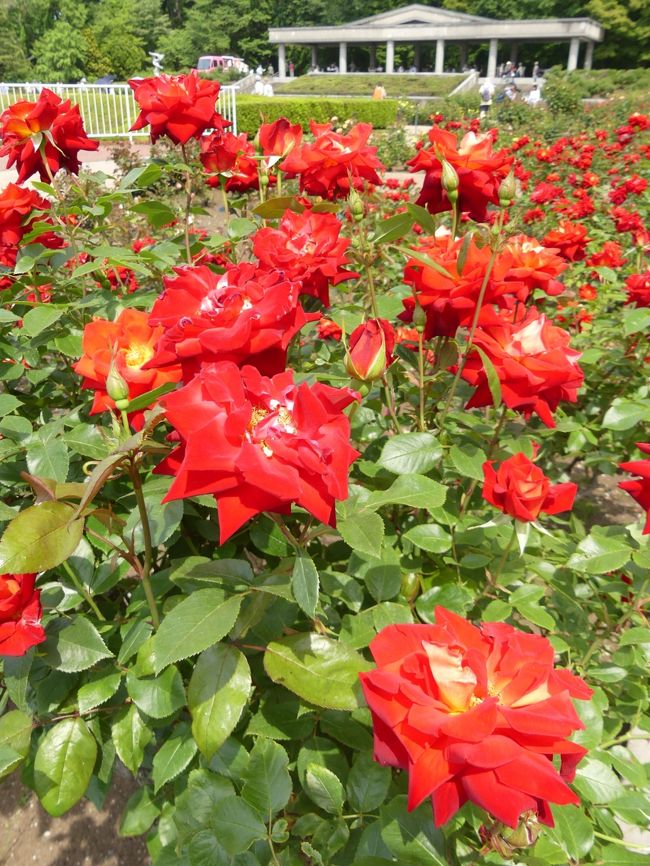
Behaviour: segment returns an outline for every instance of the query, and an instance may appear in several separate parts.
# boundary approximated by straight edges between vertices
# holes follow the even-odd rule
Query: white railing
[[[129,84],[61,84],[39,83],[0,83],[0,112],[19,100],[34,101],[43,88],[48,88],[63,99],[70,99],[72,103],[78,104],[87,134],[92,138],[114,138],[127,137],[132,138],[148,134],[148,129],[135,133],[128,131],[140,112]],[[237,129],[236,96],[237,86],[222,86],[217,103],[217,110],[232,123],[231,129],[236,135]]]

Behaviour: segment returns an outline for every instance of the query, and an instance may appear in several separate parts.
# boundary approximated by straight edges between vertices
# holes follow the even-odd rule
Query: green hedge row
[[[375,128],[386,128],[394,124],[396,120],[398,105],[396,100],[375,100],[360,98],[305,98],[263,97],[243,95],[237,98],[237,123],[238,131],[254,135],[262,122],[272,122],[283,116],[288,118],[292,123],[300,123],[307,132],[311,120],[325,124],[335,117],[340,125],[347,120],[372,123]]]

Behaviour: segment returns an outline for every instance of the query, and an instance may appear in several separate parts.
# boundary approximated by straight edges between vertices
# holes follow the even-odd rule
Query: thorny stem
[[[150,575],[152,563],[152,543],[151,532],[140,474],[133,458],[130,467],[130,472],[142,525],[145,550],[141,573],[141,578],[145,595],[155,630],[160,626],[160,618],[151,582]]]
[[[498,424],[490,441],[486,453],[486,461],[490,460],[493,454],[495,448],[498,443],[500,434],[503,428],[505,421],[508,407],[504,403]],[[479,482],[477,479],[473,479],[461,503],[460,508],[459,516],[463,516],[474,492]]]
[[[424,360],[425,356],[424,349],[424,335],[422,330],[418,330],[418,378],[419,400],[418,428],[420,432],[426,431],[425,410],[425,392],[424,369]]]
[[[187,154],[185,145],[181,145],[182,152],[185,165],[185,190],[186,198],[184,220],[184,232],[186,256],[188,265],[192,263],[190,236],[189,233],[189,219],[193,196],[192,185],[192,173]]]
[[[390,371],[386,371],[382,379],[384,387],[387,408],[391,419],[395,428],[396,433],[401,433],[401,429],[396,411],[396,403],[394,390]]]
[[[516,539],[516,528],[514,525],[510,539],[498,564],[496,571],[492,577],[492,581],[493,585],[497,585],[503,569]]]

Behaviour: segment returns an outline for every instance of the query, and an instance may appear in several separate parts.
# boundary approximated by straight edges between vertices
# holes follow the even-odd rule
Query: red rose
[[[483,315],[483,324],[476,329],[473,342],[483,350],[493,365],[500,381],[503,401],[507,406],[521,412],[528,418],[535,412],[548,427],[556,426],[552,415],[561,401],[576,402],[578,390],[583,383],[584,375],[578,364],[580,353],[569,348],[570,336],[566,331],[552,324],[534,308],[530,308],[524,317],[515,322],[508,313]],[[467,405],[467,408],[492,405],[493,401],[484,367],[478,353],[471,353],[463,371],[463,378],[477,389]]]
[[[567,785],[586,750],[568,739],[574,731],[585,728],[570,699],[588,699],[593,693],[580,678],[563,669],[554,669],[554,649],[546,638],[520,631],[504,623],[486,623],[478,627],[438,606],[435,625],[392,625],[383,629],[369,645],[378,668],[361,676],[364,692],[373,717],[375,761],[406,770],[409,775],[409,810],[431,796],[436,827],[448,822],[466,801],[472,802],[512,828],[524,811],[532,810],[544,824],[554,826],[549,801],[557,804],[578,803],[579,799]],[[562,756],[559,773],[552,761],[554,755]]]
[[[342,410],[359,396],[350,389],[336,389],[320,383],[295,385],[291,369],[268,379],[253,367],[245,366],[241,370],[232,362],[205,365],[189,384],[163,399],[168,419],[180,436],[181,444],[155,471],[176,475],[165,501],[205,494],[214,494],[218,507],[221,544],[250,518],[265,511],[287,514],[295,502],[324,523],[335,525],[335,501],[348,498],[348,467],[359,454],[349,444],[350,423]]]
[[[585,261],[585,264],[591,267],[605,266],[611,268],[616,268],[620,267],[626,263],[627,259],[623,258],[621,245],[614,241],[605,241],[600,251],[593,254]]]
[[[237,136],[229,132],[217,129],[209,135],[202,137],[200,144],[201,148],[200,159],[206,171],[213,174],[220,174],[230,171],[235,165],[240,154],[248,152],[251,148],[249,144],[245,132]]]
[[[630,275],[626,278],[625,283],[627,294],[626,304],[634,304],[638,307],[650,307],[650,268],[643,273]]]
[[[287,118],[282,117],[272,123],[260,125],[257,135],[259,146],[264,156],[284,157],[295,147],[299,146],[302,141],[302,128],[300,124],[292,125]]]
[[[96,414],[103,411],[115,409],[115,402],[107,393],[107,380],[111,371],[116,372],[126,384],[128,391],[126,398],[131,400],[168,382],[178,382],[181,377],[180,365],[176,364],[163,370],[150,369],[145,366],[154,356],[157,344],[163,329],[149,326],[147,312],[125,308],[114,322],[97,318],[85,326],[82,341],[83,355],[73,368],[77,374],[83,376],[82,388],[95,390],[91,414]],[[142,426],[144,412],[134,412],[130,417],[132,425],[136,430]]]
[[[362,189],[368,184],[380,184],[381,180],[377,173],[385,168],[376,156],[377,148],[367,145],[373,125],[365,123],[356,124],[345,135],[334,132],[329,124],[317,124],[311,121],[311,131],[315,137],[313,142],[295,147],[279,167],[289,177],[300,177],[300,191],[330,199],[343,198],[348,196],[351,188]]]
[[[317,326],[317,331],[319,339],[324,340],[329,340],[340,341],[343,333],[341,327],[336,322],[321,316]]]
[[[467,212],[474,221],[485,221],[488,203],[499,204],[498,188],[508,174],[514,158],[504,148],[496,153],[492,151],[493,138],[489,133],[477,136],[474,132],[467,133],[458,146],[455,134],[434,126],[428,133],[430,147],[421,149],[407,164],[412,172],[425,171],[425,178],[417,203],[426,207],[433,214],[453,209],[442,183],[443,160],[453,168],[458,176],[458,208],[461,213]]]
[[[40,601],[40,591],[34,588],[36,574],[0,574],[0,656],[23,656],[29,648],[38,644],[45,640],[45,632],[41,625],[42,608]]]
[[[18,183],[21,184],[32,175],[38,172],[42,181],[48,182],[62,168],[76,175],[80,167],[78,153],[82,150],[98,150],[99,144],[86,136],[78,105],[72,106],[70,100],[63,101],[51,91],[44,87],[36,102],[20,101],[8,107],[0,116],[0,157],[7,156],[7,168],[15,165],[18,171]]]
[[[650,534],[650,459],[620,463],[619,468],[640,477],[632,480],[619,482],[619,487],[629,493],[646,512],[646,522],[644,527],[643,534]],[[636,443],[638,448],[645,454],[650,454],[650,443]]]
[[[129,131],[137,131],[150,124],[151,141],[155,143],[160,136],[166,135],[176,144],[184,145],[192,138],[198,139],[207,129],[214,128],[222,129],[230,123],[216,112],[216,104],[220,88],[219,82],[201,78],[195,70],[188,74],[174,76],[166,74],[144,79],[133,79],[128,82],[134,92],[135,99],[140,107],[140,114]]]
[[[281,271],[259,269],[253,263],[244,263],[228,266],[223,274],[217,274],[205,265],[178,267],[174,278],[164,277],[165,289],[154,305],[149,318],[151,326],[159,326],[164,333],[160,340],[156,354],[150,366],[182,365],[184,381],[188,381],[199,369],[202,364],[228,360],[240,365],[253,364],[265,374],[272,375],[285,369],[288,344],[296,334],[312,317],[307,316],[299,302],[300,285],[286,278]]]
[[[519,284],[513,290],[518,300],[523,302],[536,288],[543,291],[550,296],[558,295],[564,290],[564,286],[557,278],[568,266],[556,251],[542,245],[533,238],[520,234],[509,238],[495,264],[495,269],[498,274],[502,274],[505,281]]]
[[[276,228],[265,227],[258,230],[253,237],[253,250],[263,267],[283,270],[288,279],[295,280],[301,283],[301,292],[319,297],[324,305],[329,306],[329,285],[334,286],[345,280],[358,278],[359,274],[342,268],[350,261],[346,255],[351,240],[340,237],[341,224],[334,214],[315,213],[306,208],[301,214],[287,209]]]
[[[556,248],[567,261],[581,261],[586,255],[585,248],[589,240],[586,228],[581,225],[564,220],[560,222],[559,227],[548,232],[541,242],[545,247]]]
[[[484,478],[483,495],[486,500],[501,511],[522,522],[535,521],[541,512],[549,514],[557,514],[571,509],[577,492],[577,485],[573,483],[566,483],[551,485],[549,480],[540,469],[521,452],[501,462],[500,466],[495,470],[493,460],[483,463]]]
[[[385,319],[371,319],[358,326],[350,336],[345,362],[346,369],[352,378],[364,382],[371,382],[382,377],[388,367],[394,360],[393,351],[396,339],[395,331],[392,325]]]
[[[34,190],[10,183],[0,194],[0,265],[13,269],[16,262],[18,250],[24,236],[30,232],[34,222],[49,222],[46,216],[51,204]],[[64,247],[64,239],[49,231],[38,235],[33,241],[51,249]]]

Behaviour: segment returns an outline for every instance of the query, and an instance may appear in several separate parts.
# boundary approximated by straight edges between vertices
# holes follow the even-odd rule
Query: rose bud
[[[129,397],[129,388],[128,384],[115,365],[115,360],[112,360],[106,380],[106,391],[108,395],[117,405],[119,401],[128,401]]]
[[[441,184],[447,195],[447,197],[452,204],[455,204],[458,198],[459,181],[459,177],[455,169],[447,160],[443,159],[442,164]]]
[[[498,191],[499,203],[501,207],[507,207],[511,205],[515,198],[516,192],[516,181],[512,170],[504,179],[499,186]]]
[[[355,189],[351,189],[348,199],[349,209],[354,221],[359,222],[363,219],[364,213],[364,206],[363,201]]]
[[[348,349],[345,360],[345,367],[350,376],[361,382],[371,382],[381,377],[394,359],[392,353],[395,343],[395,332],[391,324],[383,319],[371,319],[357,327],[351,334]]]

